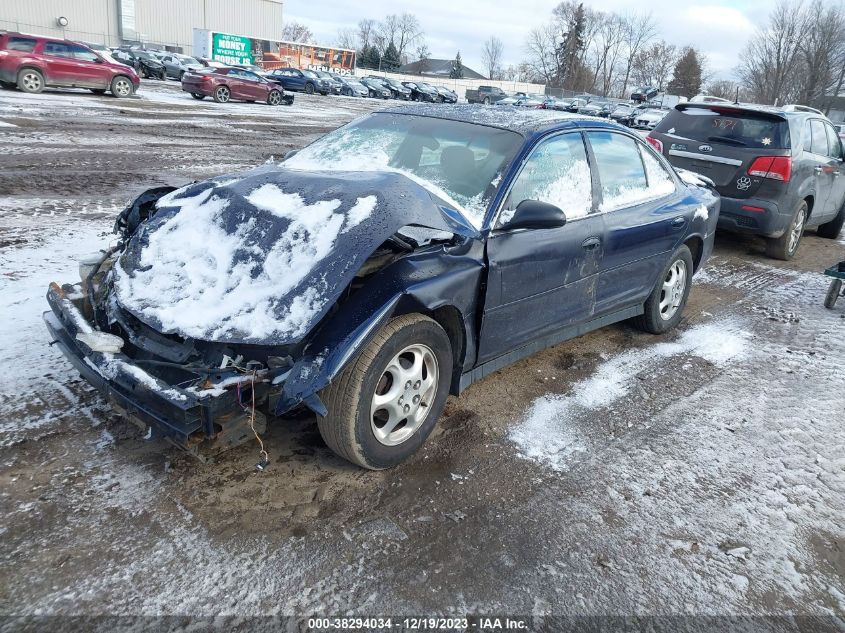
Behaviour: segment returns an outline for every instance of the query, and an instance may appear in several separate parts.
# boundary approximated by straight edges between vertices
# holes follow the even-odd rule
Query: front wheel
[[[277,90],[271,90],[268,95],[267,99],[267,103],[272,106],[279,106],[282,102],[282,94]]]
[[[320,395],[328,410],[326,417],[318,416],[318,428],[325,442],[336,454],[362,467],[374,470],[389,468],[398,465],[418,450],[430,434],[445,405],[451,377],[452,359],[451,345],[447,334],[437,322],[421,314],[411,314],[398,317],[389,321],[359,355]]]
[[[307,83],[305,87],[305,93],[310,95],[314,93],[315,89],[314,90],[314,85],[310,83]]]
[[[838,279],[833,279],[830,284],[824,303],[824,306],[829,309],[833,309],[836,303],[838,298],[841,294],[842,284],[842,280]]]
[[[817,236],[828,239],[833,239],[837,238],[842,229],[845,224],[845,203],[843,203],[836,217],[831,221],[819,226],[817,230]]]
[[[693,271],[693,263],[690,250],[686,245],[682,245],[673,254],[667,266],[663,269],[656,285],[644,304],[644,313],[633,320],[634,325],[640,329],[653,334],[661,334],[670,330],[676,326],[682,317],[682,313],[687,301],[691,286]]]
[[[213,98],[215,102],[220,103],[227,103],[230,99],[230,90],[225,86],[220,86],[213,92]]]
[[[133,93],[133,84],[126,76],[116,76],[111,83],[110,90],[113,96],[120,98],[128,97]]]
[[[808,213],[808,206],[805,200],[801,202],[792,219],[789,226],[780,238],[771,238],[766,241],[766,252],[769,257],[785,261],[793,258],[798,249],[804,230]]]
[[[491,102],[489,97],[485,97],[483,101],[484,105],[490,105]]]

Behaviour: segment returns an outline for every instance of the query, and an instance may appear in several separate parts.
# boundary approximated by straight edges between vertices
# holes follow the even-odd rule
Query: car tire
[[[268,95],[267,100],[268,105],[275,106],[279,106],[282,102],[282,94],[277,90],[271,90]]]
[[[318,416],[318,428],[328,447],[339,456],[364,468],[378,470],[396,466],[416,452],[431,433],[445,405],[451,380],[452,356],[450,341],[442,327],[432,319],[420,314],[410,314],[398,317],[388,322],[364,348],[358,356],[320,395],[328,411],[326,417]],[[373,401],[378,396],[386,397],[383,408]],[[410,416],[396,420],[399,415]]]
[[[180,71],[178,76],[178,80],[181,82],[182,82],[185,72],[186,71]]]
[[[198,93],[191,93],[191,95],[194,99],[199,100],[203,100],[205,97],[205,95]]]
[[[225,86],[218,86],[213,93],[213,100],[218,103],[225,103],[229,102],[231,95],[230,90]]]
[[[112,95],[118,98],[124,98],[130,96],[134,91],[134,87],[131,81],[127,76],[119,75],[113,78],[110,87],[110,91]]]
[[[766,253],[769,257],[785,261],[791,260],[796,253],[800,245],[806,223],[808,212],[808,206],[806,201],[802,200],[792,217],[788,226],[781,237],[777,238],[769,238],[766,242]]]
[[[691,252],[686,245],[682,245],[675,251],[662,271],[654,288],[645,302],[643,314],[633,319],[633,324],[639,329],[654,334],[662,334],[674,328],[681,320],[683,311],[689,296],[694,268]]]
[[[836,239],[839,235],[845,223],[845,203],[843,203],[836,217],[831,221],[821,225],[817,229],[817,236],[828,239]]]
[[[841,293],[842,285],[842,280],[838,279],[833,279],[830,284],[826,296],[824,303],[825,308],[829,309],[833,309]]]
[[[304,90],[306,94],[312,95],[314,93],[315,89],[313,84],[311,83],[306,83],[305,88]]]
[[[45,86],[45,80],[43,75],[39,70],[32,68],[25,68],[20,70],[17,76],[17,85],[19,89],[27,93],[36,94],[41,92]]]

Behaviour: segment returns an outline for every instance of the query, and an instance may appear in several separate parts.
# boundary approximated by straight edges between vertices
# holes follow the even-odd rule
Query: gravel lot
[[[680,331],[659,339],[620,324],[563,344],[486,378],[450,403],[433,436],[412,462],[389,472],[363,472],[336,458],[324,447],[312,418],[277,420],[266,441],[272,466],[256,473],[257,446],[250,444],[228,453],[216,464],[204,465],[160,443],[146,443],[87,386],[49,343],[41,318],[48,281],[76,280],[76,259],[107,242],[114,216],[132,196],[151,186],[186,182],[251,167],[293,149],[381,103],[338,97],[298,96],[292,108],[193,101],[176,83],[145,82],[138,99],[119,100],[80,92],[0,95],[0,289],[3,295],[0,377],[0,614],[457,614],[492,612],[528,615],[797,614],[845,617],[845,304],[832,312],[821,307],[827,282],[819,271],[845,257],[845,237],[833,242],[808,234],[793,263],[765,259],[762,241],[719,235],[714,256],[696,282]]]

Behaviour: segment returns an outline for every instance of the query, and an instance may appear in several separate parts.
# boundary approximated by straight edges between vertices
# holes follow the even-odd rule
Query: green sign
[[[211,55],[212,59],[230,65],[253,64],[251,45],[251,39],[247,37],[218,33],[212,33],[212,46]]]

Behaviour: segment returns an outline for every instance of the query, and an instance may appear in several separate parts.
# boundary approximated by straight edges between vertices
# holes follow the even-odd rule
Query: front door
[[[488,279],[479,345],[479,362],[488,361],[574,323],[588,320],[593,315],[597,275],[603,252],[603,218],[594,211],[593,181],[582,134],[576,132],[555,135],[540,142],[533,150],[516,179],[487,243]],[[508,221],[522,200],[540,200],[560,207],[568,217],[564,227],[543,229],[508,229]]]
[[[97,54],[85,47],[80,45],[72,44],[70,46],[76,65],[77,81],[76,85],[88,87],[105,89],[110,86],[111,76],[111,70],[104,64],[102,59]]]
[[[843,163],[843,153],[841,141],[837,133],[830,123],[825,122],[825,129],[828,141],[828,158],[827,167],[830,171],[832,180],[831,187],[826,206],[826,214],[825,219],[831,219],[837,215],[845,200],[845,166]]]
[[[596,314],[618,310],[642,301],[651,290],[666,259],[683,237],[687,224],[685,209],[675,206],[677,201],[675,181],[647,145],[626,134],[608,131],[589,131],[587,136],[595,162],[595,167],[600,185],[600,210],[604,212],[606,232],[604,255],[602,262],[596,301]]]

